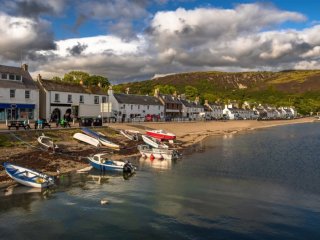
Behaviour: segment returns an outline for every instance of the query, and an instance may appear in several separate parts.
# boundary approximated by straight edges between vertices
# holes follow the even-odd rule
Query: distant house
[[[33,120],[38,118],[39,106],[39,90],[36,84],[33,80],[28,71],[28,65],[24,63],[21,67],[17,67],[0,65],[0,121],[11,120],[25,119],[29,119]]]
[[[211,118],[214,119],[222,119],[223,117],[223,106],[218,104],[212,104],[208,103],[208,100],[205,100],[204,109],[206,111],[206,115]]]
[[[40,111],[40,116],[45,119],[55,121],[59,119],[66,118],[70,119],[73,117],[77,118],[80,117],[98,117],[101,113],[101,103],[107,103],[107,92],[98,86],[87,87],[80,83],[72,83],[42,79],[41,75],[38,75],[37,81],[40,89],[40,100],[41,104]]]
[[[179,100],[176,93],[172,95],[166,94],[160,94],[158,89],[155,90],[155,94],[154,96],[160,100],[164,106],[165,117],[172,118],[181,118],[182,116],[182,104]]]
[[[205,113],[204,112],[204,106],[200,104],[200,102],[198,96],[195,100],[195,101],[186,100],[183,96],[179,97],[178,98],[182,104],[182,117],[185,118],[196,119],[200,118],[201,114]]]
[[[146,118],[149,118],[146,120],[153,120],[157,119],[164,118],[164,106],[161,101],[157,98],[153,96],[148,96],[131,94],[130,95],[128,91],[127,94],[121,93],[114,93],[111,86],[108,91],[109,99],[110,104],[111,102],[113,116],[117,118],[118,121],[128,121],[140,118],[143,120]]]

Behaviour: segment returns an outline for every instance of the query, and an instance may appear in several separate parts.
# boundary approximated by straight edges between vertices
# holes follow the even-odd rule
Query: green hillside
[[[152,95],[156,87],[160,88],[160,92],[165,93],[172,93],[176,90],[178,94],[185,94],[188,98],[193,99],[199,95],[202,101],[207,100],[211,102],[226,102],[229,100],[235,100],[240,102],[247,101],[254,103],[264,103],[276,105],[292,105],[296,107],[300,113],[305,114],[320,111],[320,70],[303,70],[299,71],[293,70],[279,72],[243,72],[237,73],[215,72],[196,72],[175,74],[157,78],[152,80],[122,84],[114,86],[115,91],[120,92],[125,92],[125,89],[130,88],[130,93],[139,94],[147,94]]]

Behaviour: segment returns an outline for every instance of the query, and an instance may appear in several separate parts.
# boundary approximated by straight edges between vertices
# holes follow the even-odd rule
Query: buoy
[[[106,199],[102,199],[101,201],[101,205],[104,205],[109,204],[109,201]]]
[[[150,157],[151,160],[154,160],[155,158],[153,154],[151,154]]]

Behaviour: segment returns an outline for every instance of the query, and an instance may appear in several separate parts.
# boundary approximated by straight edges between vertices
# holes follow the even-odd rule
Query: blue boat
[[[120,146],[114,143],[113,143],[106,139],[104,135],[100,133],[98,133],[88,128],[83,127],[82,129],[81,127],[81,131],[87,135],[98,140],[101,144],[107,147],[115,149],[119,149],[120,147]]]
[[[88,157],[90,164],[93,168],[103,171],[113,171],[129,173],[133,173],[135,169],[130,162],[115,161],[113,160],[107,159],[103,157],[106,154],[97,154],[92,157]]]
[[[9,163],[5,162],[3,165],[7,174],[14,180],[19,183],[29,187],[41,188],[45,188],[54,185],[54,181],[53,177],[47,175],[37,171],[23,167]]]

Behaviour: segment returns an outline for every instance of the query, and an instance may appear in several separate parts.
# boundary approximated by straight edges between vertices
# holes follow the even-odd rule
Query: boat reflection
[[[153,160],[149,158],[145,158],[141,157],[139,160],[140,169],[142,169],[146,167],[149,168],[151,167],[152,168],[160,170],[168,170],[172,168],[172,160],[165,160],[153,159]]]
[[[102,172],[95,169],[91,169],[91,170],[87,172],[87,181],[93,181],[98,184],[102,184],[109,183],[113,180],[112,179],[118,178],[116,179],[123,178],[124,180],[128,180],[135,174],[133,173],[116,173],[118,172],[110,173]]]

